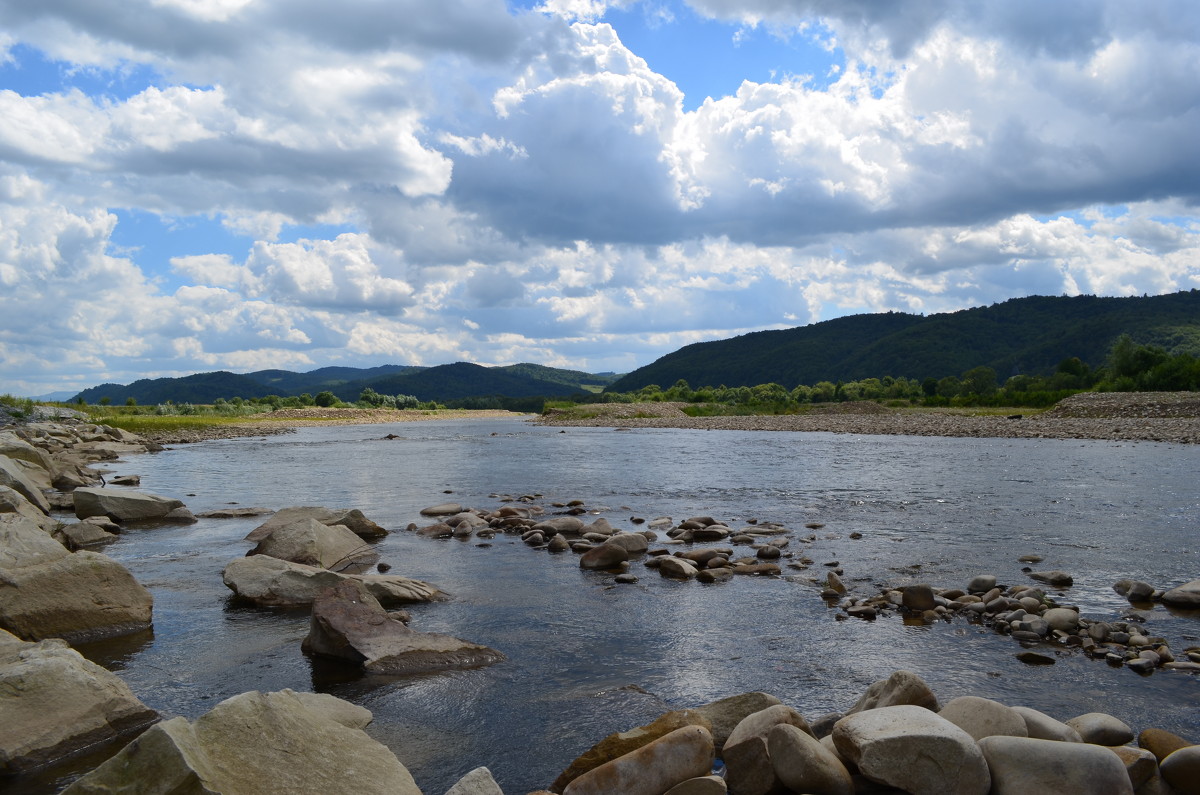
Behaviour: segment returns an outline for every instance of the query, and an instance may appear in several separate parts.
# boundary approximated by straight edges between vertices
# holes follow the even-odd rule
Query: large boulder
[[[992,700],[974,696],[964,696],[953,699],[944,706],[938,714],[961,728],[978,741],[984,737],[996,735],[1027,737],[1028,733],[1025,718],[1010,707]]]
[[[564,790],[563,795],[660,795],[686,780],[707,776],[711,771],[715,754],[711,734],[703,726],[687,726],[675,730],[625,755],[599,766],[575,779]]]
[[[963,730],[926,708],[908,704],[871,709],[848,715],[835,724],[831,739],[839,755],[855,765],[862,774],[872,781],[905,790],[913,795],[940,795],[945,792],[960,795],[987,795],[991,782],[987,764],[975,740]]]
[[[6,514],[14,514],[34,521],[38,526],[47,531],[51,531],[58,524],[57,520],[44,513],[21,493],[7,486],[0,486],[0,519]]]
[[[855,787],[851,776],[840,759],[819,741],[797,727],[787,724],[779,724],[771,729],[768,735],[768,747],[770,762],[779,781],[790,791],[805,793],[822,793],[826,795],[853,795]]]
[[[333,509],[316,506],[295,506],[281,509],[247,535],[245,540],[257,543],[278,529],[304,519],[313,519],[325,525],[342,525],[361,538],[372,539],[387,535],[387,530],[368,518],[359,509]]]
[[[289,689],[274,693],[248,692],[223,701],[191,724],[182,716],[153,726],[115,756],[64,790],[72,795],[110,795],[115,792],[207,793],[254,793],[258,795],[323,795],[336,792],[352,792],[358,795],[422,795],[411,775],[390,750],[366,734],[356,720],[348,726],[336,713]]]
[[[724,698],[693,709],[709,720],[712,725],[712,734],[716,748],[723,748],[732,732],[743,719],[752,714],[781,703],[779,699],[772,695],[760,692],[749,692]]]
[[[248,555],[264,555],[295,563],[337,571],[349,571],[365,569],[379,559],[378,553],[358,536],[342,525],[326,525],[312,518],[305,518],[275,528],[261,539]]]
[[[1200,745],[1194,745],[1176,750],[1160,762],[1160,770],[1163,778],[1179,795],[1195,795],[1200,792]]]
[[[586,551],[579,559],[579,566],[584,569],[595,570],[604,570],[619,566],[629,559],[629,553],[627,549],[620,545],[608,541]]]
[[[935,712],[939,709],[938,700],[927,684],[917,674],[904,670],[899,670],[890,675],[888,679],[876,681],[864,693],[847,714],[888,706],[911,705],[922,707]]]
[[[1078,732],[1070,726],[1039,711],[1031,708],[1020,706],[1010,708],[1021,716],[1025,723],[1028,736],[1032,738],[1066,742],[1083,742]]]
[[[366,575],[344,574],[261,555],[233,560],[223,571],[223,581],[238,597],[262,606],[299,606],[311,604],[320,591],[348,579],[362,582],[370,593],[382,604],[389,607],[403,604],[429,602],[442,597],[440,591],[429,583],[393,575]]]
[[[1119,719],[1106,713],[1093,712],[1084,714],[1067,720],[1066,724],[1078,732],[1084,743],[1111,746],[1123,745],[1135,739],[1135,734],[1129,726]]]
[[[768,736],[775,726],[786,725],[794,727],[816,740],[803,716],[789,706],[780,704],[769,707],[746,717],[733,730],[721,751],[721,756],[727,768],[726,780],[732,790],[740,795],[769,795],[779,790],[782,784],[773,765],[768,746]]]
[[[1133,788],[1124,764],[1118,756],[1109,749],[1086,743],[1075,743],[1007,736],[991,736],[980,740],[979,744],[991,773],[993,795],[1026,795],[1033,792],[1052,792],[1058,795],[1133,795]]]
[[[505,795],[486,766],[481,766],[470,771],[460,779],[447,791],[445,795]]]
[[[711,726],[709,720],[695,710],[684,709],[666,713],[649,724],[609,735],[574,760],[555,780],[549,790],[560,794],[569,783],[581,775],[603,764],[625,755],[679,728],[694,725],[707,728]]]
[[[34,643],[23,641],[0,629],[0,775],[33,769],[83,748],[113,741],[158,719],[157,713],[142,704],[119,677],[84,658],[60,639],[52,639]]]
[[[50,507],[42,491],[26,474],[23,467],[13,460],[0,454],[0,486],[5,486],[17,492],[44,513],[49,514]]]
[[[0,627],[28,641],[59,637],[72,643],[130,634],[150,627],[153,601],[151,594],[137,582],[124,566],[101,554],[85,551],[70,553],[29,520],[18,518],[0,522]]]
[[[388,614],[361,582],[346,580],[321,592],[313,602],[309,633],[302,645],[307,653],[359,663],[369,673],[412,674],[487,666],[503,660],[504,655],[493,649],[443,634],[417,632]]]
[[[1163,604],[1182,609],[1200,609],[1200,578],[1166,591],[1162,597]]]
[[[83,519],[94,516],[105,516],[119,523],[163,520],[173,511],[184,506],[183,501],[147,493],[123,490],[119,491],[105,488],[81,487],[73,491],[76,518]]]

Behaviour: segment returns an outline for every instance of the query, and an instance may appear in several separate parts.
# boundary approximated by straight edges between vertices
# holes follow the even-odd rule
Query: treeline
[[[575,403],[669,401],[711,405],[760,413],[790,413],[805,405],[864,400],[939,407],[1004,406],[1039,408],[1050,406],[1070,395],[1085,391],[1200,391],[1200,359],[1188,353],[1171,355],[1162,347],[1135,343],[1128,335],[1122,335],[1113,346],[1104,367],[1092,368],[1076,356],[1062,360],[1052,374],[1043,376],[1015,375],[1001,382],[995,370],[987,366],[974,367],[956,376],[913,378],[887,376],[850,381],[819,381],[811,385],[801,384],[790,388],[775,382],[751,386],[707,386],[694,389],[682,378],[666,389],[653,383],[631,392],[575,396]],[[698,408],[688,413],[708,413]]]

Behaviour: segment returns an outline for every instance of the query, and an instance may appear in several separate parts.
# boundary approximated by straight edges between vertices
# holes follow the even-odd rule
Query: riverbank
[[[852,434],[1013,438],[1065,438],[1165,442],[1185,444],[1200,444],[1200,393],[1084,393],[1067,398],[1049,411],[1013,409],[1010,414],[980,414],[968,409],[893,408],[870,402],[813,405],[807,413],[787,415],[691,417],[683,412],[686,403],[595,404],[548,412],[536,421],[541,425],[574,427],[684,428],[688,429],[823,432]]]

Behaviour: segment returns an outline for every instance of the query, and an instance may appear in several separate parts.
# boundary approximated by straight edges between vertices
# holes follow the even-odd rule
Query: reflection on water
[[[815,559],[812,569],[779,579],[741,578],[710,586],[666,580],[634,564],[638,584],[615,586],[611,575],[581,571],[573,555],[548,556],[502,534],[487,546],[394,533],[377,545],[393,572],[432,581],[454,596],[449,602],[411,607],[413,628],[454,635],[504,651],[508,661],[488,668],[422,677],[362,677],[299,652],[308,627],[307,612],[247,608],[231,603],[220,570],[250,546],[242,540],[259,519],[204,520],[192,526],[132,530],[107,549],[155,593],[154,635],[89,646],[84,653],[119,672],[141,699],[164,714],[195,718],[223,699],[246,690],[319,689],[364,705],[375,714],[370,733],[394,750],[426,792],[439,793],[477,765],[488,765],[506,792],[525,792],[547,785],[576,755],[606,734],[649,721],[669,707],[691,706],[752,689],[771,692],[811,717],[849,707],[867,685],[899,668],[915,670],[946,700],[969,693],[1034,707],[1062,719],[1095,709],[1112,712],[1138,728],[1153,724],[1198,739],[1197,678],[1163,673],[1146,678],[1068,653],[1048,667],[1027,667],[1014,658],[1021,647],[982,628],[959,622],[909,627],[897,618],[838,622],[810,577],[824,579],[826,562],[839,562],[854,593],[868,593],[889,582],[961,586],[973,575],[989,571],[1009,583],[1026,581],[1017,557],[1034,552],[1046,557],[1040,568],[1069,570],[1077,584],[1062,597],[1094,615],[1141,614],[1177,648],[1196,642],[1197,618],[1131,608],[1110,586],[1126,576],[1168,586],[1200,576],[1195,553],[1200,517],[1200,447],[1045,440],[988,440],[664,430],[541,429],[513,420],[306,429],[294,435],[203,443],[122,462],[119,474],[141,474],[145,490],[181,498],[196,512],[237,505],[356,507],[387,528],[404,528],[425,505],[450,500],[488,509],[499,504],[492,494],[544,493],[546,503],[580,498],[618,527],[633,529],[628,517],[711,515],[735,524],[752,519],[780,521],[797,531],[789,551]],[[27,791],[51,792],[76,773],[68,765]]]

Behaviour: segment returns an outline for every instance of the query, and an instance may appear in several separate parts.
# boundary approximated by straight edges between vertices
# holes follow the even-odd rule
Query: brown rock
[[[637,749],[679,728],[693,725],[711,729],[711,722],[697,710],[685,709],[666,713],[649,724],[626,731],[610,734],[576,759],[556,778],[550,789],[556,793],[561,793],[567,785],[584,773]]]

